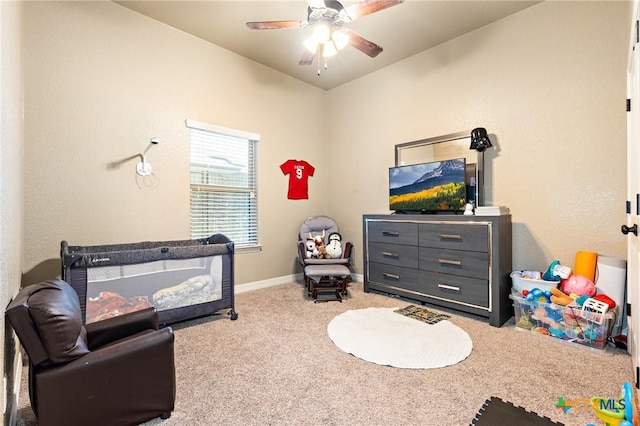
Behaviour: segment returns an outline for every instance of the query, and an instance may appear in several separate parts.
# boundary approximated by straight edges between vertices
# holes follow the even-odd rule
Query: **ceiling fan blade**
[[[376,44],[364,38],[355,32],[347,28],[342,28],[340,32],[343,32],[349,36],[349,44],[355,48],[361,51],[371,57],[375,57],[384,50],[383,48]]]
[[[295,28],[301,28],[306,26],[306,22],[300,21],[262,21],[260,22],[246,22],[247,27],[252,30],[280,29]]]
[[[405,0],[363,0],[345,8],[344,10],[349,17],[353,20],[357,19],[364,16],[377,12],[402,3]]]
[[[299,62],[299,65],[311,65],[313,62],[316,56],[316,52],[311,52],[307,49],[305,48],[303,53]]]

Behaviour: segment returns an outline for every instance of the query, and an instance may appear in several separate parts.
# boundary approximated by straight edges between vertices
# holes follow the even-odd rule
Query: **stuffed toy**
[[[307,240],[312,239],[314,242],[316,247],[316,251],[312,257],[322,259],[329,259],[330,257],[326,251],[326,247],[324,241],[325,232],[323,229],[322,235],[317,235],[314,237],[310,232]]]
[[[566,306],[575,301],[575,299],[566,294],[559,289],[554,287],[550,289],[552,295],[550,298],[551,302],[559,305]]]
[[[328,240],[329,242],[326,248],[327,253],[334,259],[342,257],[342,247],[341,242],[342,238],[340,234],[336,232],[332,232],[334,233],[329,234]]]
[[[326,247],[324,241],[324,230],[322,235],[318,235],[314,238],[318,253],[317,258],[322,259],[327,259],[331,258],[329,254],[327,252]]]
[[[575,294],[579,296],[586,296],[590,297],[596,294],[596,288],[594,283],[589,279],[580,275],[572,274],[566,279],[561,281],[561,290],[566,294],[570,295]]]
[[[315,240],[312,238],[307,238],[305,242],[306,256],[306,258],[313,258],[318,256],[318,249],[317,249]]]

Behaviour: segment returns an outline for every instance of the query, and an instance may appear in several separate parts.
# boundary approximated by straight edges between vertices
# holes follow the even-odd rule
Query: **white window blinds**
[[[188,120],[185,122],[190,131],[190,185],[191,239],[202,238],[218,233],[224,234],[233,241],[237,248],[258,246],[256,160],[259,135]]]

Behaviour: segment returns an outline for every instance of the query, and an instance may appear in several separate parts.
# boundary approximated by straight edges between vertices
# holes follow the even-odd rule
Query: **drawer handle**
[[[442,284],[437,284],[438,287],[444,289],[458,291],[460,291],[460,288],[455,286],[448,285]]]
[[[442,259],[438,259],[438,262],[442,264],[455,265],[459,266],[461,265],[461,261],[455,260]]]
[[[382,252],[382,254],[383,256],[392,257],[398,258],[399,256],[399,254],[397,253],[386,252]]]
[[[384,277],[398,280],[400,279],[399,275],[391,274],[387,273],[383,273],[383,275]]]
[[[382,234],[385,236],[399,236],[399,232],[397,231],[382,231]]]
[[[453,234],[439,234],[439,238],[444,239],[451,239],[460,240],[462,239],[461,235]]]

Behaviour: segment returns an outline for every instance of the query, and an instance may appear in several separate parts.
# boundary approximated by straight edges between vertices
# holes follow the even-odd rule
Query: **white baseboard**
[[[265,280],[258,281],[236,285],[234,290],[236,294],[262,289],[278,285],[287,284],[293,282],[303,283],[303,273],[290,275],[278,277]],[[363,282],[363,274],[352,274],[351,277],[354,282]]]
[[[273,278],[265,280],[258,281],[236,285],[234,289],[236,294],[242,293],[246,292],[270,287],[278,285],[287,284],[293,282],[302,282],[303,278],[303,274],[295,274],[291,275]]]

